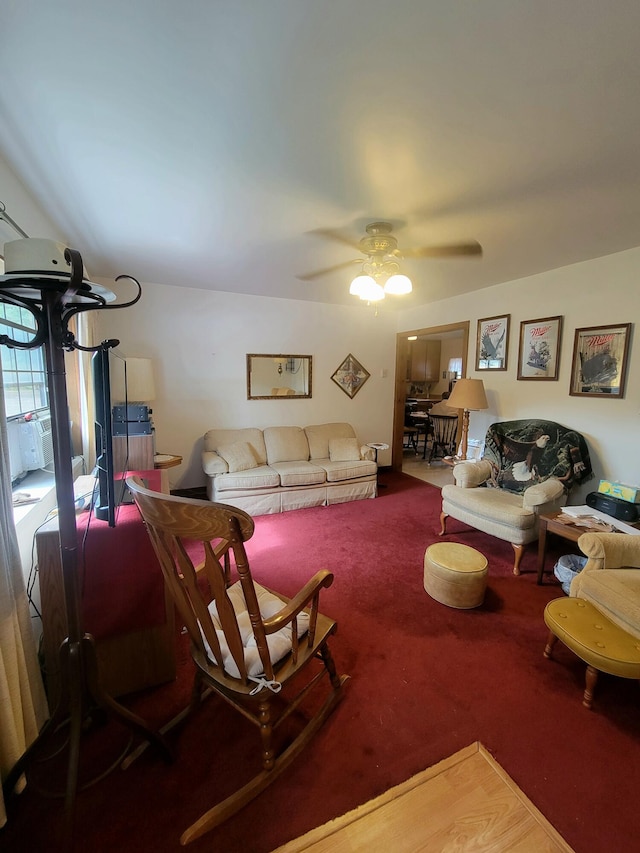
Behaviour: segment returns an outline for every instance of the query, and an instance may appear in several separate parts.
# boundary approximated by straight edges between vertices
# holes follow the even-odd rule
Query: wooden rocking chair
[[[136,476],[126,481],[144,520],[161,565],[165,581],[189,633],[195,674],[191,706],[173,722],[183,718],[202,698],[203,690],[216,692],[259,728],[262,748],[262,771],[235,793],[211,808],[182,834],[180,841],[184,846],[232,816],[275,780],[310,741],[343,695],[342,687],[348,676],[337,676],[326,641],[336,630],[336,623],[318,611],[320,589],[331,586],[333,574],[320,570],[291,600],[253,582],[244,544],[254,533],[254,520],[242,510],[222,504],[167,495],[148,490]],[[272,733],[326,674],[332,687],[326,700],[293,741],[278,755],[272,744]],[[277,715],[271,707],[271,698],[314,659],[321,661]],[[232,583],[232,561],[239,579]]]

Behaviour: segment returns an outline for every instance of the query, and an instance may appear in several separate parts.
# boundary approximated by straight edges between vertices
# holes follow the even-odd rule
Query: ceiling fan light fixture
[[[371,283],[366,285],[365,292],[359,298],[368,302],[376,302],[385,298],[384,288],[372,279],[371,278]]]
[[[367,286],[374,280],[369,276],[364,274],[360,274],[353,279],[350,286],[350,294],[352,295],[361,296]]]
[[[378,284],[372,276],[363,274],[356,277],[352,282],[350,288],[350,294],[359,296],[361,300],[369,302],[375,302],[385,298],[385,292],[381,285]]]
[[[411,280],[400,272],[400,263],[405,258],[482,257],[482,246],[476,241],[437,246],[421,246],[402,251],[398,249],[398,241],[392,233],[393,227],[391,223],[383,221],[376,221],[365,225],[366,236],[356,242],[343,234],[329,229],[318,229],[315,233],[338,241],[360,251],[365,257],[364,263],[356,258],[305,274],[296,276],[303,281],[309,281],[361,262],[361,273],[351,282],[350,293],[370,302],[382,300],[386,294],[403,296],[413,291]],[[373,279],[374,284],[367,282],[369,278]],[[378,282],[385,283],[383,289]]]
[[[395,274],[390,276],[384,287],[384,291],[386,294],[399,295],[405,295],[412,292],[412,283],[408,276],[401,274]]]

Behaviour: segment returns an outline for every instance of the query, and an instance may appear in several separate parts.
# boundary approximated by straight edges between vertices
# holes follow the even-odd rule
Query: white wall
[[[63,236],[56,226],[43,212],[24,186],[15,175],[6,161],[0,153],[0,199],[4,204],[7,213],[19,227],[31,237],[38,237],[59,240],[63,240]],[[0,254],[3,254],[2,247],[5,242],[22,238],[5,222],[0,219]]]
[[[635,445],[640,419],[640,352],[632,330],[625,395],[623,399],[599,399],[569,396],[574,334],[576,328],[640,321],[640,248],[631,250],[558,269],[404,312],[399,317],[398,332],[466,320],[471,320],[467,374],[470,378],[483,378],[490,406],[487,411],[470,413],[470,438],[483,438],[487,428],[493,421],[533,417],[549,418],[583,433],[588,443],[596,479],[586,484],[572,496],[572,502],[580,502],[582,495],[597,488],[597,479],[602,477],[640,485],[640,452]],[[564,318],[558,381],[517,381],[520,322],[556,315]],[[507,372],[475,371],[477,319],[511,314]]]
[[[200,460],[202,435],[211,428],[279,425],[305,425],[330,421],[349,421],[362,441],[392,442],[396,318],[380,308],[378,314],[361,303],[348,307],[149,284],[143,286],[142,300],[132,308],[98,313],[101,338],[118,338],[123,355],[153,358],[157,399],[152,404],[157,452],[183,455],[183,465],[169,470],[170,487],[191,488],[205,483]],[[246,353],[285,353],[312,355],[312,399],[247,400],[246,377]],[[348,353],[352,353],[372,375],[352,400],[330,378]],[[389,450],[379,455],[380,464],[390,464],[391,455]],[[122,293],[119,284],[104,282],[107,286]]]

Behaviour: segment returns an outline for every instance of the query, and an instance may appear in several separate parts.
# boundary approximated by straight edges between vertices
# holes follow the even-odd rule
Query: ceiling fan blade
[[[319,228],[321,229],[315,229],[310,232],[311,234],[340,242],[356,250],[360,250],[360,244],[358,240],[354,240],[344,236],[340,232],[329,229]]]
[[[311,281],[355,264],[362,264],[364,259],[362,258],[358,258],[325,268],[304,274],[296,275],[296,278],[302,281]]]
[[[462,256],[481,256],[483,251],[481,246],[476,240],[471,242],[438,246],[423,247],[412,249],[402,250],[401,254],[407,258],[449,257]]]

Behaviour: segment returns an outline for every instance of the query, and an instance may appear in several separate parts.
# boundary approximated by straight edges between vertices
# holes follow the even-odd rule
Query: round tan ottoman
[[[438,602],[454,608],[469,609],[482,605],[484,599],[488,569],[487,559],[478,551],[463,544],[445,542],[431,545],[426,549],[424,560],[424,587],[427,593]]]

